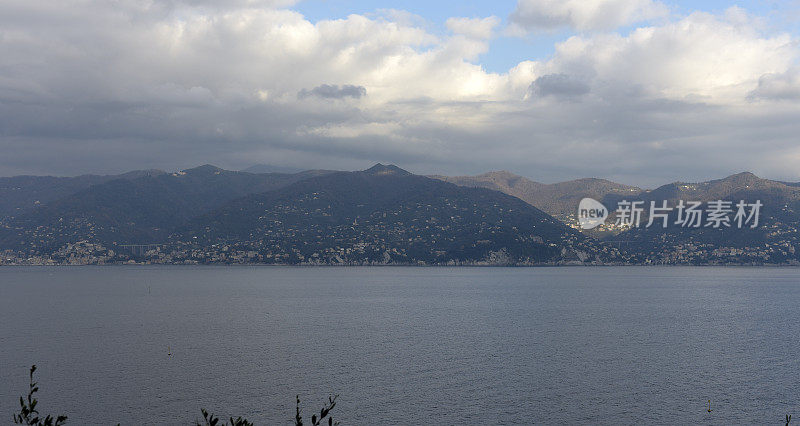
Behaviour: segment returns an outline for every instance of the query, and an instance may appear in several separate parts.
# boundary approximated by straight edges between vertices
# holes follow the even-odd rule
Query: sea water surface
[[[564,268],[390,268],[174,267],[0,267],[0,422],[9,421],[27,387],[27,368],[37,363],[41,413],[65,413],[73,425],[187,424],[200,418],[201,407],[225,417],[242,415],[259,424],[291,425],[298,394],[307,420],[331,393],[341,395],[332,414],[344,425],[457,424],[779,424],[787,412],[800,418],[800,270],[791,268],[576,267]]]

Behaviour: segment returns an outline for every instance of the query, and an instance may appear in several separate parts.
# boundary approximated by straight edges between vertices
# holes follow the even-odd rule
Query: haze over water
[[[800,284],[797,268],[667,268],[645,267],[571,268],[455,268],[97,267],[0,268],[0,418],[9,419],[26,387],[28,366],[38,364],[40,412],[69,415],[69,424],[184,424],[199,418],[201,407],[223,417],[243,415],[257,424],[291,424],[295,395],[299,393],[307,419],[331,393],[341,395],[333,416],[344,424],[731,424],[735,423],[778,424],[786,413],[800,414],[800,372],[798,368]],[[712,399],[712,414],[706,412],[707,399]]]

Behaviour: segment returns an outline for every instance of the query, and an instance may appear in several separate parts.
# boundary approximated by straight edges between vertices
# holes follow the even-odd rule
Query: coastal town
[[[370,246],[364,242],[351,247],[331,247],[305,254],[300,249],[290,249],[286,251],[268,250],[254,250],[251,246],[233,243],[209,245],[203,248],[186,243],[117,246],[85,241],[67,244],[53,253],[41,254],[29,254],[8,250],[0,251],[0,265],[227,265],[378,265],[433,265],[446,266],[469,265],[474,266],[529,265],[511,260],[503,250],[494,252],[484,260],[465,262],[452,259],[437,262],[407,261],[407,256],[403,249]],[[785,240],[759,246],[737,247],[718,246],[710,243],[677,243],[667,250],[643,255],[625,255],[632,245],[626,242],[611,242],[604,245],[608,253],[619,255],[618,260],[604,263],[610,265],[748,265],[800,265],[795,244]],[[563,263],[572,265],[591,264],[604,264],[596,261],[583,262],[577,257],[572,261]]]

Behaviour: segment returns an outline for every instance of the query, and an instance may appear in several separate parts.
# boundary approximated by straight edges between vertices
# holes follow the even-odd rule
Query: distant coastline
[[[545,185],[505,171],[458,177],[416,175],[394,165],[377,164],[369,169],[352,172],[313,170],[291,173],[258,173],[231,171],[208,165],[171,173],[154,170],[135,171],[115,176],[86,176],[74,178],[26,177],[0,178],[0,265],[111,264],[217,264],[333,266],[517,266],[638,265],[800,265],[800,184],[771,181],[746,172],[707,182],[666,184],[652,191],[593,178]],[[723,199],[732,207],[740,200],[763,206],[757,226],[732,227],[733,209],[726,218],[727,227],[717,228],[699,220],[696,227],[680,226],[677,210],[662,218],[674,226],[638,227],[622,223],[615,206],[637,198],[637,205],[675,205],[685,200],[700,200],[708,205]],[[589,198],[605,210],[603,222],[596,228],[583,229],[576,214],[580,203]]]
[[[619,267],[640,267],[644,268],[663,267],[719,267],[778,268],[793,268],[800,267],[800,262],[784,263],[700,263],[696,264],[678,263],[581,263],[574,262],[556,263],[520,263],[504,264],[500,263],[468,262],[445,264],[406,263],[346,263],[342,264],[304,263],[293,264],[287,263],[168,263],[134,262],[126,262],[90,263],[34,263],[20,262],[14,263],[0,262],[0,268],[5,267],[83,267],[87,266],[106,267],[144,267],[148,266],[163,267],[176,266],[192,268],[217,267],[266,267],[289,268],[347,268],[351,267],[362,268],[429,268],[433,269],[442,268],[596,268]]]

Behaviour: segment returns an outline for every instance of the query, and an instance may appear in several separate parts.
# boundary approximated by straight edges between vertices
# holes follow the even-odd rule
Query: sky
[[[155,168],[172,171],[209,163],[234,170],[260,163],[299,168],[364,169],[377,162],[392,163],[416,173],[462,175],[503,169],[546,183],[593,176],[646,187],[677,181],[702,181],[748,170],[766,178],[800,182],[800,0],[773,1],[541,0],[452,1],[278,0],[5,0],[0,3],[0,176],[27,174],[72,175]]]

